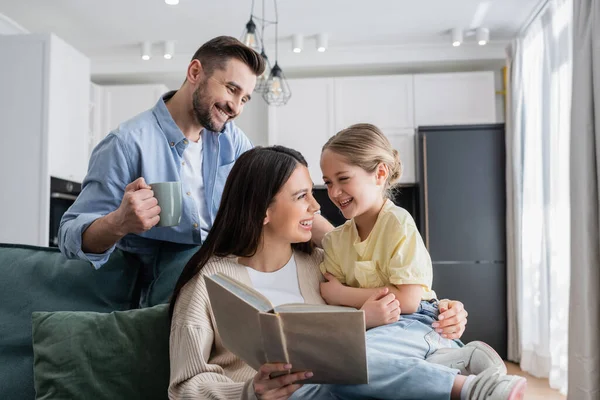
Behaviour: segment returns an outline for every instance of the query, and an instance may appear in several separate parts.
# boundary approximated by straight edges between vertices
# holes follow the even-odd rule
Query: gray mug
[[[182,211],[182,203],[181,182],[160,182],[150,184],[151,188],[154,192],[154,196],[158,201],[161,211],[159,215],[160,220],[156,226],[161,227],[166,227],[175,226],[180,223]]]

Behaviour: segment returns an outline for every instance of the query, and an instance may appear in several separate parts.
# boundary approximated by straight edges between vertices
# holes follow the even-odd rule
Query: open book
[[[312,371],[314,376],[300,383],[322,383],[355,384],[368,383],[365,330],[363,311],[348,307],[305,304],[289,304],[273,307],[269,300],[256,290],[221,273],[210,276],[204,276],[218,331],[225,347],[255,369],[268,362],[292,363],[292,372],[301,371]]]

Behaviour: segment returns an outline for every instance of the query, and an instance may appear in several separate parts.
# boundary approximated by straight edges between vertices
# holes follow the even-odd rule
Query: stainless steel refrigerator
[[[469,313],[467,328],[462,341],[482,340],[488,343],[505,359],[507,351],[506,270],[506,214],[505,153],[504,124],[488,125],[419,127],[418,132],[418,157],[420,181],[420,205],[421,231],[432,258],[434,273],[433,289],[437,292],[439,298],[450,298],[462,301]]]

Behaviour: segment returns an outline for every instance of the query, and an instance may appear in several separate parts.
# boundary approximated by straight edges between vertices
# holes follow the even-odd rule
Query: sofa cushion
[[[139,266],[118,249],[114,252],[107,263],[96,271],[89,262],[77,260],[67,260],[57,249],[41,247],[0,243],[0,400],[26,400],[35,398],[33,375],[32,316],[33,311],[91,311],[103,313],[130,309],[134,295],[134,288]],[[189,259],[198,250],[195,246],[171,244],[164,242],[156,242],[156,262],[153,267],[156,280],[150,289],[148,305],[155,305],[168,301],[178,276]]]
[[[22,245],[0,244],[0,398],[4,400],[34,399],[32,334],[31,323],[32,311],[78,310],[108,312],[130,308],[131,297],[137,269],[128,265],[122,252],[116,251],[112,254],[109,262],[97,271],[87,262],[76,260],[68,260],[56,249]]]
[[[139,399],[166,399],[169,379],[169,338],[170,324],[167,304],[148,308],[108,313],[86,312],[34,312],[32,317],[34,362],[34,377],[37,400],[86,398],[98,400]]]

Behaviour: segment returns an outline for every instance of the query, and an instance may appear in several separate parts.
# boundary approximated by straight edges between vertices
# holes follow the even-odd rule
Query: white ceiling
[[[392,64],[407,62],[448,61],[468,58],[474,60],[503,58],[503,50],[507,42],[514,37],[531,14],[539,4],[538,0],[278,0],[279,16],[279,56],[281,63],[298,70],[329,66]],[[53,32],[91,58],[93,72],[98,75],[171,72],[181,68],[200,44],[217,35],[240,36],[250,14],[251,0],[181,0],[178,6],[168,6],[161,0],[0,0],[0,13],[10,18],[31,32]],[[450,44],[449,30],[455,27],[474,28],[478,26],[488,27],[491,33],[490,45],[481,47],[469,42],[455,50]],[[176,57],[169,61],[161,60],[159,44],[155,46],[155,57],[147,63],[139,59],[139,43],[143,41],[159,42],[164,40],[174,40],[176,44]],[[321,32],[329,33],[329,50],[322,54],[316,52],[314,40],[308,37]],[[299,54],[292,53],[289,39],[294,32],[307,35],[304,42],[305,50]],[[273,49],[274,27],[269,27],[266,35],[267,49]],[[273,18],[273,0],[266,0],[267,17]],[[255,14],[261,14],[262,0],[256,0]]]

